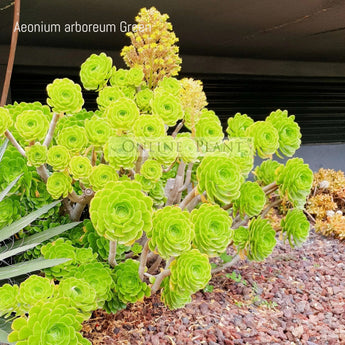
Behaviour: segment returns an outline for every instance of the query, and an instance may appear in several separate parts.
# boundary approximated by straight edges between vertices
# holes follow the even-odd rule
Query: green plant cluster
[[[207,286],[212,274],[211,257],[226,257],[229,249],[244,259],[261,262],[272,253],[279,235],[292,246],[301,245],[308,237],[309,224],[302,211],[311,188],[313,173],[301,158],[290,158],[284,165],[272,159],[274,155],[292,157],[301,144],[301,132],[294,115],[288,115],[287,111],[277,110],[268,115],[264,121],[256,121],[246,114],[237,114],[229,117],[226,138],[218,116],[208,108],[201,81],[177,78],[180,63],[175,44],[177,40],[167,16],[152,8],[142,10],[136,19],[138,23],[152,25],[153,31],[142,36],[137,32],[130,33],[131,46],[124,49],[122,54],[129,69],[117,69],[112,59],[104,53],[92,55],[82,63],[80,71],[81,85],[67,78],[54,79],[47,87],[47,106],[39,103],[17,103],[0,108],[0,137],[12,132],[13,138],[0,163],[0,189],[4,191],[14,179],[19,179],[8,191],[8,196],[0,202],[1,227],[12,223],[24,215],[56,199],[63,199],[62,206],[54,208],[18,235],[23,239],[72,220],[84,220],[81,224],[63,235],[46,239],[43,245],[39,243],[24,254],[23,258],[43,256],[45,260],[64,260],[44,269],[45,278],[32,276],[19,287],[4,285],[2,296],[16,296],[14,306],[0,299],[0,311],[4,316],[15,312],[19,317],[13,323],[9,339],[20,344],[83,344],[88,342],[79,333],[81,322],[97,307],[114,312],[161,289],[161,300],[171,309],[182,307],[191,300],[191,295]],[[88,111],[84,108],[83,89],[95,92],[98,111]],[[276,229],[269,215],[270,210],[279,206],[283,213],[280,229]],[[156,266],[148,257],[162,259],[165,268]],[[256,154],[264,160],[260,166],[253,169]],[[251,172],[256,178],[251,181]]]

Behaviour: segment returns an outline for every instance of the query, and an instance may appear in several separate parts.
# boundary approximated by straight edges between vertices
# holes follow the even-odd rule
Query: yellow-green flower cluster
[[[9,110],[6,109],[1,107],[0,110],[0,136],[2,136],[7,129],[11,127],[13,123]]]
[[[121,55],[124,59],[125,63],[130,67],[139,67],[144,71],[145,80],[148,84],[150,88],[156,86],[159,81],[165,76],[169,77],[177,75],[180,70],[181,60],[178,55],[179,48],[175,44],[178,40],[172,30],[172,25],[166,20],[170,17],[166,14],[163,15],[153,7],[149,9],[143,8],[136,18],[137,26],[135,31],[127,33],[131,40],[131,45],[123,48]]]

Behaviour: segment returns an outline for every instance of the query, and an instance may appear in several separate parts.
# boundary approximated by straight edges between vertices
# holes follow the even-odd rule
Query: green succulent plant
[[[81,180],[86,181],[90,175],[92,171],[92,166],[90,161],[88,157],[78,156],[73,156],[69,163],[69,171],[75,180]]]
[[[247,246],[249,238],[249,229],[242,226],[240,226],[240,227],[234,230],[233,238],[233,242],[235,246],[236,246],[238,250],[243,250]]]
[[[270,122],[266,121],[258,121],[246,128],[246,135],[252,137],[254,141],[254,147],[260,157],[264,159],[270,157],[278,150],[279,146],[279,136],[278,132],[275,128]]]
[[[144,88],[146,89],[141,90],[136,94],[135,99],[136,103],[140,110],[145,112],[145,111],[149,112],[151,109],[151,101],[153,97],[153,91],[148,88]]]
[[[148,238],[150,239],[149,246],[152,251],[157,250],[160,256],[166,259],[172,256],[178,256],[191,248],[191,243],[194,237],[194,225],[191,220],[190,214],[188,212],[184,211],[177,207],[173,206],[167,206],[162,209],[156,211],[153,216],[153,221],[152,228],[146,232]]]
[[[120,301],[124,303],[134,303],[141,300],[145,297],[149,297],[151,291],[147,284],[141,281],[139,277],[138,271],[139,267],[139,262],[129,259],[124,262],[125,263],[121,263],[115,267],[114,272],[115,292]]]
[[[134,86],[137,87],[141,85],[143,81],[144,77],[144,74],[142,68],[138,67],[133,67],[129,69],[128,74],[127,81],[128,85]]]
[[[240,188],[245,178],[242,176],[240,168],[234,162],[226,153],[216,153],[212,154],[210,153],[205,155],[196,172],[198,181],[198,191],[201,195],[205,190],[206,192],[208,200],[214,203],[227,204],[237,199],[240,195]]]
[[[112,58],[107,56],[105,53],[98,54],[100,55],[93,54],[89,57],[86,60],[81,66],[80,73],[80,78],[85,89],[88,90],[97,90],[101,89],[105,86],[112,75]]]
[[[165,135],[157,140],[150,143],[149,150],[149,157],[156,160],[164,166],[169,166],[174,163],[178,155],[178,151],[177,142],[172,136],[167,136]]]
[[[212,149],[212,146],[217,144],[221,142],[224,136],[221,124],[219,123],[219,119],[212,116],[202,116],[196,124],[195,127],[195,133],[196,139],[200,147],[201,146],[206,146],[206,150]]]
[[[75,154],[84,152],[84,151],[88,144],[88,139],[86,129],[77,125],[74,125],[70,127],[65,127],[58,133],[57,142],[58,144],[63,146],[67,148],[71,152],[69,153]]]
[[[62,113],[73,114],[79,112],[82,108],[84,101],[82,94],[80,85],[76,84],[71,80],[67,78],[61,79],[55,79],[52,83],[47,86],[47,94],[48,92],[47,104],[52,108],[54,112],[58,113]]]
[[[291,247],[298,247],[302,245],[306,240],[309,234],[310,224],[302,210],[297,209],[293,209],[288,211],[286,216],[281,221],[281,226],[284,239],[285,240],[287,239]]]
[[[186,163],[194,163],[197,161],[199,154],[198,148],[197,141],[196,141],[189,137],[178,137],[177,139],[178,153],[180,158]]]
[[[154,96],[152,102],[152,113],[161,117],[166,125],[170,126],[174,126],[178,120],[182,119],[184,115],[181,103],[178,97],[175,96],[169,92],[157,90],[159,91],[154,92]]]
[[[173,77],[165,77],[159,81],[158,84],[157,88],[158,90],[163,89],[167,92],[168,92],[176,96],[178,96],[182,87],[180,83],[180,81]]]
[[[170,287],[170,277],[166,277],[163,281],[162,283],[161,298],[162,302],[171,310],[182,308],[187,304],[192,302],[191,294],[187,293],[180,293],[173,288]]]
[[[92,168],[92,170],[90,175],[89,176],[89,181],[94,191],[97,191],[103,189],[108,182],[116,182],[119,178],[119,177],[114,167],[104,164],[100,164]]]
[[[279,109],[270,114],[265,120],[271,122],[276,129],[279,135],[279,151],[284,155],[289,157],[293,156],[296,150],[300,147],[301,141],[301,136],[300,129],[299,125],[294,121],[296,116],[292,115],[288,116],[288,111],[286,110],[282,111]],[[276,153],[281,157],[279,152]]]
[[[152,159],[149,159],[145,161],[141,167],[140,172],[145,178],[154,181],[152,182],[156,182],[161,178],[162,174],[162,167],[160,163]]]
[[[153,188],[151,188],[148,195],[152,198],[153,202],[153,206],[158,208],[164,205],[167,199],[165,193],[163,182],[162,180],[161,180],[154,184]]]
[[[152,200],[141,192],[140,184],[133,181],[120,181],[118,182],[109,182],[104,188],[96,193],[90,204],[90,214],[91,220],[95,228],[99,235],[113,241],[117,241],[121,244],[125,244],[133,242],[141,237],[144,231],[147,232],[151,228],[152,222]]]
[[[44,139],[48,130],[49,126],[49,122],[46,116],[39,110],[26,110],[17,116],[15,124],[18,133],[23,140],[28,143],[36,140],[40,141]]]
[[[231,137],[245,137],[246,135],[246,129],[251,126],[254,122],[254,120],[246,114],[236,113],[234,117],[229,117],[227,123],[228,121],[228,126],[226,130],[230,138]]]
[[[112,130],[104,119],[96,116],[94,116],[90,119],[86,119],[85,122],[85,127],[89,141],[90,143],[94,145],[98,148],[105,144],[109,137],[112,134]]]
[[[277,174],[278,168],[283,166],[283,165],[276,161],[268,159],[268,160],[263,161],[260,166],[257,166],[254,172],[255,178],[258,183],[264,185],[268,185],[274,182],[277,178]]]
[[[128,85],[128,78],[129,70],[124,69],[120,69],[116,70],[113,69],[112,75],[110,80],[110,84],[113,86],[123,87],[124,86]]]
[[[268,220],[258,217],[250,221],[249,228],[249,234],[247,250],[247,256],[249,260],[258,261],[262,261],[269,256],[272,252],[276,244],[276,240],[275,237],[276,233],[273,229]]]
[[[234,201],[234,207],[233,205],[234,215],[238,212],[243,219],[246,214],[249,217],[258,216],[263,209],[266,203],[266,197],[265,193],[259,185],[255,182],[248,181],[241,185],[240,192],[240,197]]]
[[[81,323],[83,319],[75,308],[69,306],[69,299],[59,298],[48,302],[42,301],[33,306],[29,311],[29,315],[20,317],[14,320],[12,324],[12,331],[8,338],[10,342],[15,342],[19,345],[39,344],[54,345],[58,344],[71,345],[91,344],[88,340],[84,339],[79,332],[82,327]]]
[[[165,127],[164,122],[159,116],[153,115],[141,115],[138,119],[134,124],[133,129],[134,134],[139,142],[145,146],[151,142],[165,136]]]
[[[26,154],[26,156],[28,160],[28,165],[31,166],[38,167],[46,163],[47,157],[47,147],[44,145],[39,144],[41,143],[36,143],[33,145],[25,148]]]
[[[5,316],[5,317],[9,316],[14,312],[16,312],[18,307],[17,303],[17,299],[19,291],[19,289],[18,285],[15,285],[5,284],[0,287],[0,317]]]
[[[125,97],[124,93],[123,93],[119,87],[115,86],[107,86],[100,90],[97,98],[96,101],[99,107],[99,109],[103,110],[107,108],[111,103],[116,101],[121,98]]]
[[[7,129],[11,127],[13,123],[9,110],[6,109],[1,107],[0,110],[0,136],[2,136]]]
[[[282,196],[286,196],[293,206],[301,209],[305,205],[306,199],[310,192],[312,186],[313,178],[313,173],[309,167],[309,165],[304,163],[303,159],[299,158],[294,158],[288,160],[285,166],[280,166],[277,173],[278,175],[276,181],[279,186],[279,190]]]
[[[73,188],[71,184],[72,180],[70,176],[62,172],[55,172],[48,178],[46,187],[49,193],[54,199],[58,199],[62,196],[63,197],[67,197],[68,194],[72,192]]]
[[[0,228],[10,224],[21,217],[21,213],[20,202],[18,196],[14,195],[9,197],[8,197],[1,201],[0,202]]]
[[[195,237],[193,240],[193,245],[202,253],[204,253],[211,257],[219,255],[224,252],[232,238],[233,230],[231,229],[232,221],[227,212],[218,205],[203,204],[200,208],[193,210],[191,214],[192,220],[195,226]]]
[[[68,166],[71,158],[69,151],[65,146],[60,145],[57,145],[50,147],[48,151],[47,152],[47,163],[52,166],[55,171],[61,171],[65,170]]]
[[[193,250],[186,251],[182,254],[170,264],[170,268],[171,272],[169,285],[172,290],[181,295],[192,294],[205,287],[211,278],[211,266],[207,255],[201,253],[196,249],[191,249]]]

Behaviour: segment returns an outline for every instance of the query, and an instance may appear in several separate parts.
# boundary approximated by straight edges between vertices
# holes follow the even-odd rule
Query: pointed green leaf
[[[0,161],[1,161],[4,154],[6,150],[8,142],[8,139],[6,138],[3,144],[0,149]]]
[[[23,262],[16,264],[4,267],[0,267],[0,280],[8,279],[36,271],[55,266],[61,264],[70,260],[71,259],[47,259],[39,258],[29,261]]]
[[[3,241],[7,239],[18,232],[39,217],[48,212],[51,208],[55,207],[59,202],[60,204],[60,200],[59,200],[47,205],[46,205],[35,211],[22,218],[7,226],[1,229],[0,230],[0,241]]]
[[[32,244],[21,246],[20,247],[3,252],[1,250],[2,254],[0,254],[0,261],[5,260],[5,259],[18,254],[26,251],[33,248],[38,245],[38,243],[34,243]]]
[[[8,193],[18,181],[23,174],[21,174],[15,178],[4,190],[0,192],[0,203]]]
[[[29,245],[34,243],[39,244],[44,242],[49,239],[58,235],[72,228],[81,223],[82,222],[75,222],[71,223],[62,225],[52,228],[46,230],[27,237],[22,240],[19,240],[15,242],[12,248],[18,248],[21,246]],[[1,252],[1,247],[0,249],[0,254]]]

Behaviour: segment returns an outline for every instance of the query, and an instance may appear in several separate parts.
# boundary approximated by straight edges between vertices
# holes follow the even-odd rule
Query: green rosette
[[[114,268],[114,273],[113,277],[115,284],[114,290],[116,294],[120,301],[124,303],[134,303],[138,301],[142,301],[145,296],[149,297],[151,292],[149,287],[146,283],[141,281],[138,271],[139,269],[139,262],[128,258],[125,262],[121,263]]]
[[[55,133],[58,135],[62,129],[69,127],[74,126],[84,127],[85,120],[90,119],[94,116],[96,112],[88,111],[84,109],[83,109],[77,113],[69,115],[70,116],[64,116],[60,117],[56,125]]]
[[[186,163],[195,163],[197,160],[199,156],[198,146],[196,141],[189,137],[183,137],[181,136],[177,138],[177,145],[178,149],[177,149],[179,157]]]
[[[6,316],[4,317],[6,317],[15,312],[18,310],[17,297],[18,297],[19,289],[18,285],[15,285],[5,284],[0,287],[0,317]]]
[[[124,96],[125,97],[130,99],[133,100],[135,99],[136,91],[136,87],[130,85],[126,85],[128,86],[121,87],[121,91],[123,92]]]
[[[139,110],[136,105],[134,101],[128,98],[123,97],[112,103],[105,109],[104,116],[107,120],[110,126],[115,129],[118,130],[118,129],[127,130],[131,129],[136,121],[138,120],[139,116]]]
[[[146,89],[141,90],[136,94],[135,99],[137,105],[141,111],[145,112],[149,112],[151,109],[151,104],[150,106],[151,101],[153,98],[153,91],[148,88],[144,88]]]
[[[122,310],[126,308],[127,304],[121,301],[116,294],[113,294],[112,299],[105,302],[104,307],[103,307],[106,312],[110,314],[116,314],[117,312]]]
[[[65,146],[59,145],[55,145],[57,146],[53,146],[48,150],[47,155],[47,163],[52,166],[54,170],[58,171],[62,171],[66,169],[68,166],[70,159],[71,159],[70,154],[68,150]]]
[[[37,110],[38,111],[32,110],[27,110],[17,116],[15,124],[15,128],[20,136],[25,142],[40,141],[44,139],[47,133],[49,126],[49,122],[47,118],[41,111]]]
[[[122,69],[118,69],[118,70],[113,69],[112,75],[110,79],[110,84],[113,86],[123,87],[127,85],[128,85],[128,78],[129,70]]]
[[[47,104],[52,108],[54,112],[58,113],[62,113],[73,114],[79,112],[82,108],[84,101],[82,94],[80,85],[76,84],[71,80],[67,78],[61,79],[55,79],[52,83],[47,86],[47,94],[48,92]]]
[[[202,161],[198,167],[196,172],[198,183],[198,191],[201,195],[206,190],[208,200],[214,203],[227,204],[237,199],[240,195],[240,188],[244,180],[239,167],[226,153],[215,153],[211,154],[206,154]]]
[[[165,126],[163,121],[160,117],[153,115],[141,115],[135,123],[133,127],[133,131],[135,136],[138,141],[146,147],[149,147],[150,142],[158,140],[162,137],[166,137],[166,133]]]
[[[127,77],[127,84],[133,86],[138,87],[142,84],[144,77],[144,73],[141,67],[133,67],[129,69]]]
[[[247,256],[249,260],[256,261],[262,261],[268,257],[272,252],[276,244],[276,240],[275,237],[276,233],[273,229],[269,221],[269,220],[258,217],[251,220],[249,227],[249,234],[247,250]]]
[[[61,172],[55,172],[50,176],[48,177],[47,184],[47,190],[51,196],[55,199],[59,199],[61,197],[65,198],[66,197],[67,197],[69,193],[71,193],[73,189],[72,184],[71,186],[72,181],[71,177]]]
[[[106,300],[111,300],[113,294],[114,282],[112,277],[112,273],[109,267],[105,267],[104,263],[98,262],[93,262],[89,263],[84,263],[79,266],[69,273],[70,275],[78,279],[83,279],[95,290],[96,294],[96,300],[98,307],[102,308]]]
[[[93,54],[88,58],[86,60],[81,66],[80,74],[80,78],[84,88],[87,90],[95,90],[97,91],[105,86],[110,78],[112,74],[112,58],[107,56],[105,53],[98,54],[100,55]]]
[[[188,293],[184,294],[180,294],[170,288],[170,277],[166,277],[163,281],[161,287],[162,285],[161,294],[161,301],[171,310],[182,308],[187,304],[192,302],[191,294]]]
[[[227,122],[228,124],[226,131],[228,133],[229,137],[245,137],[246,135],[246,129],[251,126],[254,122],[254,120],[246,114],[236,113],[234,117],[229,117]]]
[[[109,182],[115,182],[117,181],[119,177],[115,168],[109,165],[101,164],[99,164],[99,165],[92,168],[92,172],[89,176],[89,181],[94,191],[96,191],[100,190],[105,187],[105,185]]]
[[[288,210],[286,217],[281,220],[281,225],[284,241],[287,239],[291,247],[299,247],[305,242],[308,237],[310,228],[310,224],[303,211],[298,209]]]
[[[38,167],[46,163],[47,157],[47,147],[44,145],[39,144],[41,143],[35,143],[34,145],[26,147],[25,149],[28,162],[28,165],[31,166]]]
[[[0,136],[2,136],[5,132],[7,129],[11,127],[13,123],[9,110],[2,107],[0,107]]]
[[[147,159],[143,164],[140,169],[140,174],[145,177],[145,178],[154,181],[152,182],[157,182],[162,176],[162,167],[160,163],[152,159]]]
[[[171,136],[163,136],[158,140],[150,142],[149,149],[149,157],[156,160],[164,166],[169,166],[174,163],[177,158],[178,154],[178,144],[176,139]]]
[[[88,318],[89,318],[91,312],[97,309],[97,304],[96,300],[97,298],[95,289],[84,279],[80,278],[70,277],[61,280],[58,286],[57,296],[69,298],[71,302],[71,306],[75,307],[77,309]]]
[[[167,199],[165,195],[165,193],[163,181],[159,180],[154,185],[152,189],[151,188],[148,195],[152,198],[153,202],[153,206],[158,208],[164,205]]]
[[[154,96],[152,102],[152,113],[162,118],[164,122],[167,126],[174,126],[178,120],[182,119],[184,115],[183,109],[179,98],[168,92],[164,91],[158,91],[154,92]]]
[[[47,278],[41,277],[36,275],[32,275],[20,284],[19,295],[18,293],[17,301],[19,305],[19,308],[23,314],[23,312],[27,313],[31,307],[39,301],[47,300],[53,296],[54,289],[54,285],[52,281]]]
[[[270,122],[266,121],[258,121],[250,125],[246,130],[246,136],[252,137],[254,141],[254,147],[260,157],[264,159],[269,158],[278,150],[279,146],[279,136],[278,132],[275,128]]]
[[[240,226],[240,227],[234,230],[233,238],[233,242],[234,246],[236,246],[238,250],[242,250],[246,248],[248,244],[249,238],[249,229],[242,226]]]
[[[134,137],[129,135],[124,135],[120,136],[114,136],[110,137],[104,147],[104,157],[107,162],[117,170],[121,168],[128,169],[134,168],[136,161],[138,157],[138,152],[137,143]]]
[[[78,332],[82,327],[81,323],[83,318],[74,307],[70,307],[70,299],[64,298],[54,298],[48,302],[43,300],[39,302],[29,310],[28,316],[22,316],[14,320],[11,327],[13,331],[9,335],[8,340],[19,345],[31,345],[35,344],[54,345],[72,345],[91,344],[88,340],[83,338]]]
[[[310,192],[312,186],[313,178],[313,173],[308,164],[304,164],[303,159],[299,158],[294,158],[288,160],[285,166],[280,167],[277,172],[278,175],[276,180],[279,187],[280,194],[287,197],[294,207],[302,209]]]
[[[202,116],[195,126],[195,138],[197,142],[199,147],[205,147],[206,151],[210,150],[214,151],[213,146],[220,143],[224,137],[222,127],[218,119],[213,118],[215,117]]]
[[[64,263],[44,270],[46,277],[51,278],[60,279],[64,276],[70,271],[71,267],[76,264],[77,257],[75,248],[72,245],[71,241],[65,241],[62,237],[56,240],[45,245],[41,247],[41,252],[44,258],[47,259],[65,258],[70,260]]]
[[[63,128],[59,133],[57,139],[57,143],[65,147],[73,154],[82,154],[87,146],[88,144],[88,139],[86,130],[82,127],[75,125],[72,126]]]
[[[85,127],[86,131],[89,141],[92,145],[96,146],[97,149],[105,144],[108,139],[111,135],[112,131],[105,119],[95,116],[94,115],[91,119],[87,120],[85,120]]]
[[[190,214],[186,211],[182,211],[180,208],[173,206],[168,206],[156,211],[153,216],[153,222],[152,229],[149,229],[146,233],[148,238],[150,239],[149,244],[150,251],[157,251],[162,258],[167,259],[173,256],[178,256],[191,248],[191,243],[194,237],[194,225],[191,220]]]
[[[255,182],[248,181],[241,185],[240,192],[240,197],[234,201],[233,210],[235,216],[238,211],[242,219],[246,215],[249,217],[258,216],[263,209],[266,203],[266,197],[265,193],[259,185]]]
[[[301,134],[299,125],[295,121],[295,115],[288,116],[288,111],[286,110],[283,111],[279,109],[270,114],[265,120],[269,122],[275,127],[278,132],[279,136],[279,151],[284,155],[288,157],[293,156],[296,151],[300,147],[301,143]],[[282,158],[278,151],[277,155]]]
[[[99,109],[103,110],[107,107],[113,102],[117,101],[119,99],[124,97],[124,94],[119,87],[115,86],[107,86],[100,90],[97,98],[96,101],[99,107]]]
[[[69,172],[73,177],[76,180],[80,180],[87,181],[92,171],[92,166],[88,157],[80,156],[75,156],[70,160],[69,167]]]
[[[134,178],[135,180],[141,184],[141,187],[143,191],[148,193],[153,187],[154,186],[154,182],[150,179],[148,179],[141,175],[137,174],[136,174]]]
[[[278,168],[283,167],[283,165],[276,161],[272,160],[266,160],[262,162],[260,166],[257,166],[254,172],[255,178],[258,183],[262,185],[268,185],[272,183],[276,180]]]
[[[96,193],[90,204],[90,214],[91,220],[98,234],[112,241],[117,241],[121,244],[130,244],[141,237],[144,231],[149,231],[152,225],[152,200],[141,191],[141,185],[133,181],[121,181],[117,182],[109,182],[104,188]]]
[[[170,289],[181,295],[191,294],[195,293],[201,289],[205,287],[211,278],[211,267],[208,256],[205,254],[200,253],[197,249],[191,249],[193,250],[187,251],[182,254],[170,264],[171,275],[170,276]]]
[[[14,195],[3,199],[0,203],[0,229],[3,227],[12,223],[16,220],[20,218],[21,213],[20,206],[20,202],[18,197]]]
[[[227,212],[218,205],[202,204],[201,207],[192,211],[191,215],[195,228],[195,237],[193,241],[193,246],[197,248],[202,253],[204,253],[211,257],[218,256],[225,251],[232,238],[233,230],[231,229],[232,221]]]
[[[182,88],[180,81],[173,77],[164,77],[163,79],[158,82],[158,88],[170,93],[174,95],[175,96],[179,96],[179,94]]]

